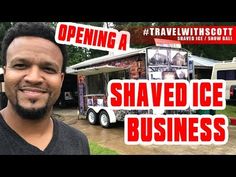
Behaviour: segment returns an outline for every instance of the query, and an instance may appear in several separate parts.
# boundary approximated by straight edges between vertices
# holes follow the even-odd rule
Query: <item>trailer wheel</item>
[[[100,125],[105,128],[109,128],[111,126],[110,119],[110,118],[107,112],[103,110],[102,110],[99,115],[99,117]]]
[[[86,117],[88,120],[90,124],[94,125],[98,123],[98,118],[97,114],[93,109],[89,109],[87,112],[87,117]]]

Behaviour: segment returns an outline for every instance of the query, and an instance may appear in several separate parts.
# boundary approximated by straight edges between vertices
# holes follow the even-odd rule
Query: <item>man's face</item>
[[[10,103],[15,110],[18,106],[19,107],[29,113],[44,109],[45,110],[50,111],[52,107],[60,95],[60,91],[64,77],[64,75],[61,71],[63,62],[63,57],[59,47],[50,41],[42,38],[36,37],[19,37],[15,38],[9,46],[6,57],[6,66],[4,69],[5,73],[4,75],[5,87],[5,91]],[[18,109],[18,113],[20,112]]]

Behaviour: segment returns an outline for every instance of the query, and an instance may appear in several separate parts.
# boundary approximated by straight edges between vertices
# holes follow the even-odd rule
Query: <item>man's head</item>
[[[2,42],[2,52],[4,71],[5,91],[9,100],[7,108],[9,109],[13,109],[20,117],[28,119],[38,119],[43,118],[46,114],[50,112],[54,104],[60,95],[60,91],[64,77],[66,61],[66,52],[65,47],[56,43],[54,39],[55,31],[46,24],[42,23],[17,23],[15,26],[8,30]]]
[[[35,22],[20,22],[18,23],[17,23],[11,28],[6,32],[4,39],[3,39],[1,48],[2,50],[1,52],[2,56],[2,65],[5,66],[7,62],[6,57],[6,53],[9,46],[14,39],[21,36],[31,36],[40,37],[49,40],[55,44],[59,47],[62,53],[63,57],[63,61],[62,72],[65,73],[67,58],[67,53],[65,45],[63,45],[56,43],[55,38],[55,30],[45,23]]]

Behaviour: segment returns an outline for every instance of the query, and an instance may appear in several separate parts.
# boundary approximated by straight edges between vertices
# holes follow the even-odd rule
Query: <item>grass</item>
[[[119,154],[115,151],[108,148],[103,147],[95,143],[90,141],[89,143],[90,149],[90,154],[93,155],[117,155]]]
[[[236,117],[236,105],[226,105],[226,106],[225,110],[218,110],[217,109],[216,114],[223,114],[227,116],[228,117]]]

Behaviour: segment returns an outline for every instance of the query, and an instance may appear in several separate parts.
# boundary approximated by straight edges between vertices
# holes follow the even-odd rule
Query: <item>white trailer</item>
[[[212,71],[211,79],[222,79],[226,81],[226,88],[225,97],[227,101],[234,101],[236,100],[235,91],[234,91],[236,87],[236,57],[235,57],[231,60],[233,61],[222,61],[224,62],[214,64]]]
[[[172,79],[189,79],[188,64],[189,66],[188,56],[189,54],[187,50],[180,48],[163,47],[151,46],[152,47],[143,48],[117,55],[110,55],[88,60],[72,66],[70,73],[77,74],[78,78],[79,108],[80,114],[85,114],[90,124],[96,124],[100,123],[101,126],[106,128],[119,121],[123,121],[126,114],[133,113],[137,114],[150,113],[150,110],[112,110],[106,105],[107,93],[107,83],[112,79],[147,79],[151,80]],[[151,110],[154,113],[158,110]]]

